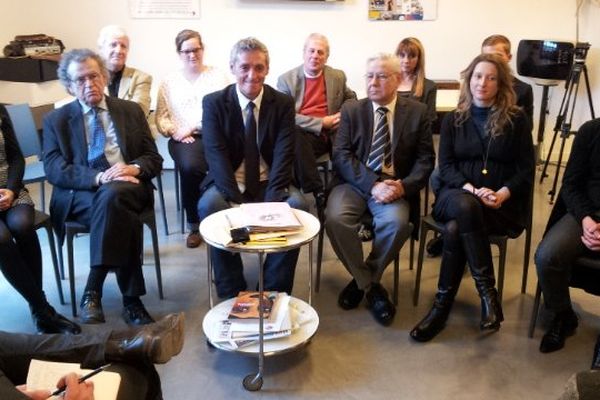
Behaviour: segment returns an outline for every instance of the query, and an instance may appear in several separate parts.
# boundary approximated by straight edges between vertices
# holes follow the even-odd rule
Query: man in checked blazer
[[[434,155],[429,118],[424,104],[398,96],[397,89],[400,78],[400,65],[397,56],[386,54],[378,54],[367,61],[366,81],[368,98],[346,104],[342,107],[340,127],[333,147],[334,186],[329,196],[326,212],[326,227],[333,249],[353,278],[341,293],[337,302],[344,310],[358,307],[366,292],[367,305],[379,323],[389,325],[393,320],[395,309],[380,281],[386,266],[393,260],[410,234],[409,221],[417,226],[419,215],[419,192],[425,185],[434,166]],[[361,241],[357,234],[362,216],[369,212],[373,218],[373,239],[371,253],[364,260]]]

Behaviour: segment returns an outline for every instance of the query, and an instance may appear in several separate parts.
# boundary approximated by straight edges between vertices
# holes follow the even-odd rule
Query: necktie
[[[376,112],[377,121],[376,122],[376,127],[367,164],[368,167],[374,171],[379,172],[381,171],[383,166],[390,167],[392,161],[390,135],[389,132],[389,127],[387,119],[387,115],[388,109],[384,107],[379,107]]]
[[[259,188],[260,173],[259,170],[259,151],[257,141],[257,127],[254,112],[255,105],[253,102],[249,102],[247,108],[247,116],[245,126],[245,156],[244,154],[245,180],[246,191],[250,196],[254,197],[258,194]]]
[[[92,168],[104,171],[111,167],[104,153],[106,135],[98,113],[98,108],[94,107],[92,110],[92,117],[90,145],[88,151],[88,165]]]

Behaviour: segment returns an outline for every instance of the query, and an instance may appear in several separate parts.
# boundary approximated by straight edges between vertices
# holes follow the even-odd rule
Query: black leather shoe
[[[341,308],[345,310],[349,310],[358,307],[364,296],[364,291],[358,288],[356,281],[354,279],[343,289],[338,298],[338,303]]]
[[[573,335],[578,325],[578,320],[577,316],[572,309],[557,314],[554,318],[549,329],[544,335],[541,341],[539,350],[543,353],[550,353],[559,350],[564,347],[566,337]]]
[[[591,368],[593,370],[600,370],[600,336],[598,336],[595,347],[594,352]]]
[[[385,326],[389,326],[393,321],[396,311],[395,307],[391,301],[389,300],[387,291],[379,284],[373,283],[370,290],[366,293],[367,305],[376,321]]]
[[[149,314],[141,302],[139,302],[124,307],[122,312],[122,316],[125,322],[130,325],[146,325],[156,322]]]
[[[111,334],[106,344],[105,357],[107,361],[129,363],[134,365],[138,363],[164,364],[181,351],[184,343],[184,313],[178,313],[176,314],[169,314],[157,322],[135,329],[131,329],[124,331],[116,331]]]
[[[81,329],[79,325],[69,320],[62,315],[56,312],[54,308],[48,305],[48,306],[40,310],[32,311],[32,317],[38,333],[45,333],[49,334],[53,333],[72,334],[77,334],[81,333]]]
[[[105,319],[102,307],[100,294],[96,291],[85,291],[81,299],[80,308],[81,313],[80,317],[80,321],[84,324],[95,324],[104,323]]]
[[[432,308],[429,312],[413,329],[410,333],[411,338],[419,342],[426,342],[431,340],[441,332],[444,328],[449,314],[450,308],[434,304]]]

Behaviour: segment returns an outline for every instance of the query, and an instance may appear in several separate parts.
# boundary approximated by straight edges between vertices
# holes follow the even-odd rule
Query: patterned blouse
[[[229,83],[226,75],[216,68],[207,66],[195,81],[191,82],[186,79],[181,70],[168,75],[159,87],[156,114],[156,124],[159,131],[166,137],[171,136],[170,132],[175,132],[182,127],[189,131],[196,129],[201,130],[202,122],[202,99],[207,94],[224,88]]]
[[[7,142],[5,139],[5,134],[0,128],[0,188],[6,189],[8,184],[9,170],[12,167],[9,164],[9,157],[7,157],[7,152],[16,151],[20,152],[18,148],[16,149],[11,148],[11,142]],[[15,205],[25,204],[33,206],[34,204],[30,197],[28,192],[26,188],[21,188],[18,192],[18,196],[14,199],[12,207],[17,206]],[[2,125],[0,119],[0,126]]]

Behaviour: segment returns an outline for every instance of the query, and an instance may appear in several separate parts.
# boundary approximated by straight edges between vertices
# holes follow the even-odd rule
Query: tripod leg
[[[554,178],[552,189],[550,190],[548,194],[550,195],[550,204],[553,204],[559,177],[560,173],[560,169],[562,161],[563,153],[566,140],[566,136],[561,138],[561,143],[558,160],[556,172]],[[549,153],[548,158],[549,160],[550,155]]]

